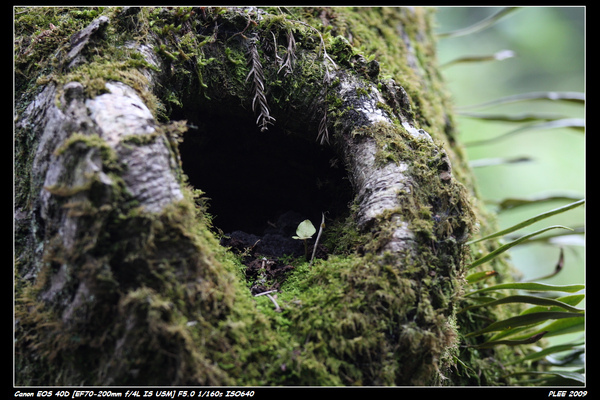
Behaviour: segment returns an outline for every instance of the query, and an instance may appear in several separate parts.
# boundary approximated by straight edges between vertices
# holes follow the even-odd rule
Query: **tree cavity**
[[[193,187],[204,192],[209,204],[208,210],[215,228],[223,233],[225,244],[230,246],[255,247],[265,255],[279,257],[285,255],[299,256],[304,253],[303,244],[292,238],[299,223],[307,218],[318,228],[323,212],[328,220],[347,217],[352,199],[352,189],[343,163],[329,146],[318,145],[314,133],[288,131],[272,125],[267,131],[261,131],[251,113],[241,107],[237,109],[224,107],[210,112],[183,110],[174,111],[170,118],[187,120],[189,127],[179,147],[183,169]]]

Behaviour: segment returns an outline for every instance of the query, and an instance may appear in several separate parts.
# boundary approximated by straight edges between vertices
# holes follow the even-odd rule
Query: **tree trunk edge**
[[[142,271],[141,265],[136,270],[139,274],[138,283],[143,283],[142,287],[134,290],[120,298],[118,311],[119,321],[113,324],[114,332],[120,339],[104,342],[91,340],[84,345],[93,354],[102,346],[109,346],[111,354],[102,358],[104,364],[96,370],[96,377],[88,376],[84,379],[91,379],[91,383],[121,384],[124,376],[127,382],[140,383],[142,378],[150,378],[151,372],[158,373],[152,367],[147,371],[131,365],[121,365],[113,372],[109,372],[109,366],[116,363],[125,348],[125,343],[130,343],[133,347],[141,328],[146,326],[157,335],[149,337],[149,349],[156,345],[151,340],[161,341],[168,337],[173,339],[169,348],[175,354],[188,354],[174,364],[170,364],[168,355],[160,359],[171,366],[169,377],[170,381],[165,381],[164,384],[237,384],[244,373],[249,373],[248,383],[260,382],[259,375],[264,372],[256,365],[266,361],[269,357],[247,348],[239,351],[238,337],[256,335],[250,342],[255,345],[282,345],[267,327],[273,322],[266,322],[264,316],[254,311],[242,310],[254,301],[247,294],[242,294],[243,290],[234,278],[237,272],[229,259],[218,250],[211,250],[216,243],[207,232],[201,233],[199,243],[194,240],[190,241],[188,237],[190,230],[194,229],[186,219],[193,219],[196,212],[193,208],[192,194],[186,191],[178,191],[178,186],[171,183],[177,180],[176,174],[177,166],[170,164],[174,159],[172,154],[167,154],[171,148],[166,138],[164,143],[160,134],[156,137],[141,134],[140,139],[144,143],[129,143],[139,149],[154,145],[159,146],[162,159],[166,160],[170,166],[163,168],[172,172],[172,180],[164,185],[173,187],[170,197],[155,208],[150,208],[151,213],[157,214],[150,216],[130,208],[126,209],[133,221],[117,225],[126,232],[137,232],[133,225],[148,226],[159,237],[172,246],[175,241],[165,232],[161,232],[157,227],[161,225],[174,226],[175,236],[183,245],[185,257],[177,262],[173,262],[177,277],[170,276],[163,271],[153,270],[151,274],[163,274],[157,281]],[[65,265],[65,258],[78,256],[74,253],[70,255],[64,252],[70,245],[55,243],[59,239],[58,234],[48,241],[48,248],[55,247],[53,251],[45,251],[45,256],[37,262],[35,268],[26,269],[22,262],[16,262],[16,285],[18,291],[23,291],[23,296],[18,296],[17,306],[18,324],[19,340],[18,349],[29,355],[19,359],[18,366],[20,371],[27,371],[26,361],[28,356],[35,357],[37,352],[28,347],[27,340],[40,339],[40,332],[47,331],[57,336],[45,339],[47,361],[53,362],[60,359],[65,369],[63,373],[78,377],[77,365],[84,365],[90,361],[78,359],[70,362],[58,350],[68,351],[72,348],[77,329],[66,328],[60,321],[81,307],[81,299],[85,297],[91,287],[97,287],[96,276],[102,273],[110,273],[106,268],[106,260],[98,259],[87,264],[77,261],[77,265],[87,265],[94,273],[88,276],[88,281],[81,279],[79,285],[72,287],[60,278],[60,273],[67,273],[60,265]],[[224,354],[220,356],[214,351],[205,348],[205,352],[197,350],[190,352],[190,348],[198,343],[194,333],[190,333],[187,327],[207,324],[212,318],[208,318],[204,321],[196,319],[190,314],[183,310],[169,311],[165,305],[172,300],[160,290],[179,292],[178,285],[180,280],[200,272],[209,281],[223,283],[217,290],[212,284],[202,284],[195,286],[192,281],[186,282],[193,286],[190,292],[197,296],[202,296],[208,290],[217,292],[214,298],[208,300],[210,310],[215,313],[214,320],[218,321],[221,316],[241,314],[240,324],[245,325],[250,320],[259,321],[254,328],[217,324],[227,339],[213,341],[215,347],[223,350]],[[89,150],[87,175],[69,178],[76,182],[71,189],[76,189],[85,181],[94,188],[94,193],[104,193],[105,200],[95,205],[94,218],[100,217],[100,226],[95,230],[97,238],[102,238],[102,228],[114,222],[117,215],[111,214],[110,207],[112,200],[128,196],[109,189],[116,178],[125,181],[118,169],[112,170],[110,174],[97,173],[98,164],[102,171],[114,155],[106,147],[104,143],[98,144],[85,140],[83,146]],[[419,333],[426,337],[434,332],[446,336],[440,340],[448,345],[442,349],[437,347],[434,357],[446,358],[442,364],[437,360],[427,365],[420,371],[417,365],[412,372],[406,371],[402,376],[417,376],[409,379],[410,384],[432,383],[428,379],[432,373],[438,377],[434,381],[438,384],[444,383],[440,377],[447,374],[438,368],[448,369],[453,364],[451,360],[457,350],[456,345],[457,335],[455,323],[451,317],[431,332],[425,330]],[[305,373],[310,373],[318,384],[325,382],[336,385],[345,384],[332,374],[326,360],[312,369],[299,365],[295,353],[298,349],[282,354],[287,363],[282,362],[278,368],[282,370],[284,365],[289,368],[294,365]],[[77,114],[77,106],[69,107],[84,100],[78,95],[79,87],[63,85],[64,97],[63,109],[66,115],[70,111],[70,125],[75,121],[78,128],[85,127],[84,116]],[[52,307],[46,307],[34,300],[47,294],[46,301],[48,301],[48,293],[59,293],[63,287],[69,289],[64,292],[70,294],[74,300],[70,308],[63,309],[63,316],[53,315]],[[398,287],[400,290],[414,291],[410,283],[406,282],[393,271],[388,271],[380,262],[389,256],[383,254],[376,260],[363,260],[371,270],[402,282]],[[35,231],[39,236],[48,234],[47,230],[42,234],[41,226],[36,226],[35,219],[20,207],[15,214],[25,218],[16,218],[19,231]],[[319,273],[312,278],[316,282],[327,277],[339,277],[348,271],[357,267],[356,261],[338,260],[338,265],[343,267],[341,274],[328,271],[321,265],[315,266]],[[438,177],[445,172],[449,172],[450,168],[443,160],[446,155],[433,147],[426,147],[435,158],[428,159],[431,164],[434,160],[439,169],[436,173]],[[141,260],[143,254],[151,259],[156,257],[167,247],[153,250],[143,248],[150,242],[149,236],[143,235],[148,242],[138,249],[137,260]],[[71,207],[71,215],[65,212],[61,218],[69,218],[75,214],[79,218],[88,212],[87,205],[82,203],[79,209]],[[302,315],[312,322],[318,321],[312,316],[307,316],[307,310],[318,311],[321,297],[309,303]],[[168,324],[161,324],[157,318],[152,324],[137,322],[149,317],[153,313],[158,313],[160,317],[172,321]],[[109,299],[116,293],[113,280],[119,281],[114,275],[107,278],[109,290],[97,292],[104,293]],[[351,362],[344,360],[339,368],[351,376],[358,376]],[[368,274],[356,278],[356,287],[367,287],[370,278]],[[46,95],[36,98],[46,104],[54,101],[55,95]],[[319,359],[319,349],[304,348],[305,353]],[[336,327],[324,331],[333,338],[343,332]],[[44,319],[58,324],[49,329],[40,327]],[[387,376],[384,384],[403,384],[407,382],[396,382],[393,377]],[[46,136],[48,140],[65,141],[48,131]],[[455,298],[457,294],[449,295],[439,292],[438,301],[448,298]],[[24,252],[16,256],[25,255],[25,259],[36,259],[35,253]],[[40,165],[51,156],[38,156],[35,165]],[[62,150],[66,153],[78,150],[73,144]],[[285,379],[270,369],[271,379]],[[297,379],[303,380],[291,372],[287,378],[292,382]],[[409,138],[411,125],[400,133]],[[44,213],[61,213],[58,208],[53,207]],[[64,197],[64,192],[59,193],[58,187],[54,187],[55,195]],[[77,193],[69,193],[70,200],[75,202]],[[61,337],[58,332],[63,329],[71,332]],[[469,196],[462,192],[459,197],[462,202]],[[195,249],[205,249],[206,254],[196,254]],[[461,286],[456,283],[439,290],[444,291],[456,285],[457,288]],[[407,323],[405,332],[417,328]],[[411,138],[413,142],[423,144],[422,139]],[[45,268],[51,268],[43,272],[47,277],[37,275]],[[85,177],[89,174],[95,177],[88,182]],[[400,234],[393,231],[387,233],[392,237]],[[460,253],[453,255],[461,260],[464,254]],[[364,137],[368,139],[372,132],[366,131]],[[454,168],[459,174],[466,174],[459,168]],[[34,287],[23,282],[34,281]],[[138,193],[145,192],[150,188],[144,187]],[[243,354],[240,358],[232,353],[236,352]],[[441,318],[441,315],[436,315],[431,321]],[[441,187],[444,188],[446,180],[442,179]],[[216,360],[218,366],[208,365]],[[185,294],[179,293],[180,298],[187,298]],[[214,359],[207,358],[207,354],[212,354]],[[433,275],[423,279],[436,279]],[[59,271],[52,276],[52,269]],[[386,130],[378,126],[374,130]],[[430,312],[424,308],[421,312],[425,313]],[[361,378],[354,378],[355,382],[359,382]],[[136,316],[133,320],[126,315]],[[247,359],[252,359],[255,364],[250,363]],[[157,242],[153,237],[152,246]],[[76,59],[77,54],[73,54],[72,59]],[[424,179],[432,179],[428,174]],[[431,294],[421,294],[427,298]],[[25,130],[24,125],[17,129]],[[458,281],[459,276],[451,278]],[[371,303],[377,299],[372,296]],[[138,370],[137,375],[130,372]],[[44,369],[44,363],[38,367]],[[30,358],[31,365],[36,365]],[[81,201],[86,202],[85,195]],[[43,229],[53,228],[49,225]],[[465,189],[458,187],[459,192]],[[91,100],[98,99],[102,94]],[[446,137],[441,142],[447,142]],[[149,289],[143,288],[149,284]],[[401,319],[396,322],[406,322]],[[55,382],[63,384],[69,382]],[[37,190],[30,189],[31,193]],[[393,360],[384,360],[385,363]],[[49,372],[48,377],[54,374]],[[349,340],[344,345],[348,346]],[[126,91],[130,89],[120,88]],[[152,154],[158,154],[155,150]],[[60,239],[64,241],[64,235]],[[414,292],[409,296],[415,296]],[[71,132],[75,129],[70,127]],[[144,101],[140,100],[143,106]],[[204,305],[198,307],[208,307]],[[78,210],[81,214],[77,215]]]

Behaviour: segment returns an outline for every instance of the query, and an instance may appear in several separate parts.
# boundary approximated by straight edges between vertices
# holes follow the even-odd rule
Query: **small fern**
[[[256,114],[258,106],[258,116],[256,123],[260,128],[261,132],[268,130],[268,125],[275,123],[275,118],[270,115],[270,111],[265,93],[265,79],[259,53],[257,47],[258,35],[256,34],[248,39],[249,63],[251,67],[245,81],[252,78],[254,96],[252,103],[252,109]]]
[[[285,69],[284,77],[293,72],[293,65],[296,59],[296,44],[294,36],[292,31],[289,28],[286,34],[288,40],[288,44],[285,59],[282,63],[278,73]]]

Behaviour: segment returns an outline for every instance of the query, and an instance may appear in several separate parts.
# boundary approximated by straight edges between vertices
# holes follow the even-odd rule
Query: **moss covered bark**
[[[457,315],[464,283],[463,267],[470,254],[465,243],[477,224],[476,192],[459,145],[455,142],[451,106],[436,65],[431,10],[423,8],[250,8],[170,7],[164,8],[16,9],[17,34],[16,213],[15,299],[17,384],[156,385],[428,385],[501,384],[499,369],[491,360],[508,355],[471,350],[461,336],[484,323],[470,315]],[[325,231],[329,256],[309,264],[298,260],[277,293],[278,311],[267,296],[253,297],[247,287],[241,258],[220,245],[200,187],[192,188],[186,176],[197,172],[182,170],[180,154],[188,146],[201,146],[207,133],[233,129],[237,135],[277,134],[320,145],[340,159],[353,190],[346,208],[336,210]],[[207,151],[227,153],[225,147]]]

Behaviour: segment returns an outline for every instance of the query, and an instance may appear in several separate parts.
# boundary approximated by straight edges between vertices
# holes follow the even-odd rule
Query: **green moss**
[[[92,384],[273,385],[369,385],[442,384],[442,375],[452,375],[452,383],[490,384],[499,381],[499,370],[490,357],[509,357],[507,353],[457,347],[460,335],[479,328],[486,321],[472,314],[455,315],[463,282],[462,269],[469,252],[463,242],[483,216],[470,205],[474,190],[460,148],[453,142],[450,107],[437,71],[433,42],[418,39],[429,32],[430,10],[418,8],[399,11],[383,7],[353,12],[348,8],[306,8],[283,15],[275,8],[258,24],[252,24],[251,15],[242,16],[227,9],[175,7],[167,9],[144,8],[134,20],[118,18],[119,9],[55,9],[50,20],[35,12],[19,13],[17,70],[19,91],[32,90],[39,83],[81,81],[89,98],[104,92],[106,80],[117,80],[136,88],[157,117],[168,120],[170,108],[206,109],[237,107],[251,108],[253,94],[246,80],[249,71],[245,35],[260,32],[259,56],[265,61],[265,91],[279,123],[289,130],[309,131],[305,115],[295,115],[295,109],[310,110],[315,99],[326,98],[327,111],[335,129],[353,109],[343,109],[333,90],[323,94],[322,38],[328,55],[366,81],[394,79],[405,89],[412,103],[414,124],[430,133],[434,142],[409,135],[394,115],[407,112],[395,104],[378,106],[394,119],[394,125],[377,124],[353,130],[354,135],[376,138],[378,164],[407,163],[416,189],[400,196],[402,206],[383,215],[377,232],[359,233],[352,217],[356,207],[349,207],[350,218],[335,221],[326,231],[325,242],[333,253],[328,260],[298,264],[276,295],[283,312],[276,312],[266,296],[252,298],[243,280],[240,261],[221,247],[210,229],[210,220],[199,196],[184,185],[184,176],[180,177],[185,198],[155,215],[141,210],[116,180],[108,204],[71,204],[72,215],[91,228],[70,251],[62,245],[60,234],[51,235],[35,286],[20,281],[17,302],[20,383]],[[88,54],[90,62],[62,75],[47,55],[66,48],[68,33],[76,32],[101,11],[115,17],[115,24]],[[75,310],[81,317],[77,326],[64,326],[60,312],[39,299],[52,288],[52,277],[63,264],[68,278],[57,296],[66,299],[74,297],[79,282],[92,285],[101,298],[81,305]],[[149,34],[160,34],[158,50],[164,66],[165,81],[158,94],[150,93],[140,68],[150,68],[136,52],[113,44],[131,40],[142,41]],[[417,250],[414,254],[379,254],[379,250],[395,232],[389,214],[399,214],[415,234]],[[74,133],[58,152],[61,156],[81,148],[98,150],[106,170],[116,169],[114,156],[98,137]],[[297,60],[291,74],[283,77],[273,59],[275,49],[281,57],[286,55],[286,34],[293,31],[297,44]],[[165,133],[175,155],[183,124],[167,124],[154,135],[128,138],[129,145],[142,145]],[[60,28],[61,35],[36,33],[29,43],[24,34],[49,21]],[[412,51],[406,43],[419,47],[416,69],[404,62]],[[440,177],[449,168],[439,149],[444,148],[452,162],[452,180]],[[397,25],[409,28],[407,40],[398,42]],[[67,205],[71,197],[87,187],[59,193]],[[381,68],[370,74],[365,60],[376,60]],[[139,30],[117,29],[133,22]],[[368,95],[368,90],[359,88],[356,95]],[[313,28],[293,21],[299,18]]]

